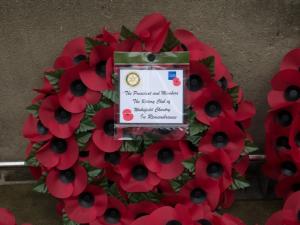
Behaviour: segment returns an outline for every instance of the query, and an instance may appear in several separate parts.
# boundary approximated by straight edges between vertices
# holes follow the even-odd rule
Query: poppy
[[[52,136],[52,135],[49,131],[38,118],[35,117],[31,114],[30,114],[23,126],[23,136],[33,142],[40,142],[49,140]]]
[[[79,73],[87,68],[87,64],[82,63],[78,65],[64,71],[59,81],[60,93],[59,91],[58,98],[60,103],[64,109],[72,113],[79,113],[85,110],[87,104],[96,104],[100,100],[101,94],[88,88],[83,82],[80,77]]]
[[[56,136],[60,138],[66,138],[70,137],[79,126],[80,122],[84,115],[84,113],[72,113],[68,111],[65,110],[60,104],[57,96],[53,95],[46,98],[42,103],[39,109],[39,117],[43,125],[48,128],[51,133]]]
[[[153,211],[150,215],[141,217],[136,220],[131,224],[133,225],[149,225],[153,224],[158,225],[192,225],[193,223],[189,215],[187,208],[182,205],[177,204],[174,208],[169,206],[164,206],[157,209]]]
[[[93,48],[90,54],[89,63],[90,68],[82,71],[80,73],[80,77],[82,81],[86,86],[92,90],[97,91],[101,91],[105,90],[112,89],[112,84],[113,62],[113,50],[115,49],[111,48],[113,47],[100,45]]]
[[[300,71],[300,48],[296,48],[286,54],[283,59],[280,66],[280,70],[292,69],[295,70]]]
[[[144,155],[144,162],[147,168],[151,171],[155,173],[162,179],[172,179],[178,176],[183,172],[184,168],[182,164],[182,158],[183,156],[181,152],[179,147],[178,142],[170,141],[160,141],[151,145],[145,150]]]
[[[54,64],[54,68],[57,69],[67,69],[77,65],[83,61],[87,61],[87,56],[85,48],[85,38],[83,37],[79,37],[71,40],[66,44],[63,50],[60,55],[56,60]]]
[[[89,157],[89,161],[92,166],[103,169],[108,167],[110,168],[120,164],[121,158],[124,154],[124,152],[122,155],[120,151],[110,152],[105,152],[101,150],[93,143],[91,143],[88,147],[89,153],[90,151]]]
[[[151,14],[146,16],[139,22],[134,31],[134,32],[138,37],[140,41],[141,42],[136,42],[137,47],[133,47],[132,51],[135,51],[135,48],[139,49],[141,45],[142,46],[144,51],[153,52],[159,52],[162,48],[165,42],[166,38],[168,34],[170,24],[169,20],[168,22],[165,17],[158,13],[153,13]]]
[[[189,159],[190,158],[195,155],[195,154],[199,152],[198,150],[198,146],[195,145],[191,142],[187,140],[182,140],[180,141],[179,142],[179,146],[183,155],[183,160]]]
[[[290,132],[289,135],[289,144],[291,147],[292,148],[296,150],[297,151],[294,151],[299,153],[300,147],[300,118],[298,115],[294,121],[291,126]],[[295,157],[298,157],[299,159],[300,155],[298,153]]]
[[[99,217],[94,221],[89,224],[92,225],[105,225],[112,224],[121,225],[125,225],[130,224],[131,220],[130,212],[122,202],[116,198],[112,197],[108,197],[107,207],[104,213],[104,214]]]
[[[199,147],[199,151],[205,153],[209,153],[222,150],[228,155],[232,162],[236,160],[244,149],[244,143],[245,135],[241,129],[231,120],[227,118],[221,118],[211,123],[211,125],[209,129],[205,135],[200,141]]]
[[[43,172],[47,169],[42,166],[35,167],[31,166],[28,167],[31,174],[35,180],[39,180],[41,177],[43,173]],[[25,155],[26,159],[29,157],[32,151],[33,143],[30,142],[27,146],[25,150]]]
[[[98,111],[94,117],[93,120],[96,125],[96,129],[94,130],[93,135],[92,137],[93,141],[98,148],[105,152],[112,152],[116,151],[121,147],[122,143],[122,141],[117,139],[122,136],[122,130],[120,129],[116,129],[115,126],[114,109],[115,108],[111,107],[109,108],[105,108]]]
[[[216,208],[220,200],[220,189],[218,183],[215,182],[209,179],[203,179],[195,178],[195,179],[188,181],[182,188],[179,193],[179,196],[182,202],[190,208],[191,207],[197,207],[201,205],[207,205],[213,210]]]
[[[244,176],[248,168],[250,162],[249,155],[242,155],[244,156],[240,156],[239,159],[236,160],[233,165],[234,170],[242,176]]]
[[[227,209],[231,207],[233,204],[235,200],[235,192],[234,190],[226,189],[222,194],[220,200],[220,207],[224,208],[222,209]]]
[[[77,164],[72,167],[64,170],[59,170],[55,168],[51,169],[48,174],[46,180],[46,182],[47,188],[50,194],[57,198],[66,198],[79,195],[86,187],[87,185],[87,174],[85,168],[84,168],[78,164]]]
[[[147,132],[149,133],[150,132],[155,135],[157,135],[157,139],[164,140],[179,140],[183,139],[186,133],[186,129],[170,128],[160,128],[149,130],[151,129],[142,128],[144,131],[144,133]],[[155,137],[151,137],[152,141]]]
[[[115,47],[119,42],[120,37],[120,33],[116,32],[117,33],[112,33],[106,30],[106,28],[102,28],[102,32],[95,37],[95,39],[100,41],[105,42],[109,45],[113,47]]]
[[[152,190],[160,181],[160,180],[155,173],[151,172],[144,164],[142,156],[138,155],[131,155],[131,156],[121,161],[121,163],[119,167],[119,172],[121,176],[120,183],[120,185],[125,191],[130,192],[147,192]]]
[[[190,105],[194,104],[193,103],[209,83],[212,82],[210,73],[208,69],[202,64],[197,61],[191,61],[190,64],[190,69],[189,74],[186,79],[185,83],[186,89],[185,87],[186,104]]]
[[[44,77],[43,82],[43,87],[38,89],[32,89],[35,91],[38,93],[40,93],[32,100],[32,104],[33,104],[37,103],[45,98],[50,95],[55,93],[55,91],[50,83],[47,78]]]
[[[196,113],[196,116],[197,120],[205,124],[210,125],[213,121],[222,116],[229,118],[233,118],[234,111],[233,110],[233,103],[231,98],[229,94],[223,91],[217,84],[213,83],[212,83],[206,88],[205,88],[199,96],[194,102],[193,109]]]
[[[285,199],[286,198],[291,195],[291,194],[295,192],[300,191],[300,176],[298,175],[299,176],[286,177],[280,180],[277,184],[275,190],[275,192],[277,196]]]
[[[14,214],[9,210],[5,208],[0,208],[0,219],[1,217],[0,225],[16,225],[16,220]]]
[[[108,197],[107,196],[102,189],[98,186],[92,185],[88,185],[84,191],[79,195],[75,197],[71,197],[67,199],[64,200],[65,207],[65,211],[69,218],[74,221],[78,223],[89,223],[93,221],[98,217],[102,216],[107,208]]]
[[[232,182],[231,172],[232,170],[232,166],[230,158],[224,152],[220,151],[216,151],[209,154],[204,154],[196,160],[196,178],[204,179],[209,179],[213,181],[218,183],[221,190],[222,191],[223,191],[229,187]]]
[[[232,75],[228,69],[223,63],[221,60],[221,57],[215,57],[215,62],[214,77],[213,77],[221,88],[224,90],[230,89],[236,86],[236,85],[233,81]]]
[[[159,184],[156,186],[155,190],[156,192],[161,194],[162,195],[160,199],[160,203],[164,205],[174,206],[180,202],[180,200],[178,197],[177,193],[173,188],[170,181],[168,180],[161,180]]]
[[[234,117],[237,122],[241,123],[244,129],[249,127],[252,117],[256,114],[256,110],[255,107],[252,102],[243,100],[245,101],[241,101],[238,105],[238,107],[235,113],[235,117]]]
[[[220,220],[220,216],[216,213],[211,211],[210,207],[206,205],[202,205],[189,210],[193,221],[198,224],[201,225],[223,225]]]
[[[272,89],[269,93],[268,96],[268,102],[271,107],[274,107],[287,103],[299,102],[300,98],[300,81],[299,77],[300,75],[300,71],[294,70],[284,70],[279,72],[273,77],[271,81]]]
[[[150,201],[139,201],[141,202],[129,204],[128,207],[128,211],[132,212],[130,214],[130,215],[132,218],[130,219],[134,220],[144,216],[146,216],[150,214],[160,206]]]
[[[44,166],[49,169],[55,167],[61,170],[64,170],[69,168],[74,165],[78,158],[78,146],[76,141],[74,137],[71,137],[67,139],[63,139],[55,137],[52,138],[52,139],[45,144],[37,151],[36,156],[37,160]]]

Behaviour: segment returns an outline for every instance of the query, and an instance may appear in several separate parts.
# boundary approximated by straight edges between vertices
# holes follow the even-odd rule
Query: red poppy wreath
[[[272,90],[268,93],[268,102],[271,108],[268,114],[265,122],[266,138],[265,155],[266,153],[266,163],[264,167],[265,174],[271,178],[278,181],[275,191],[278,197],[286,198],[293,192],[300,190],[300,117],[299,115],[300,111],[300,48],[297,48],[286,54],[281,63],[279,72],[275,75],[271,81]]]
[[[15,216],[14,215],[9,209],[4,208],[0,208],[0,225],[17,225]],[[26,223],[21,224],[24,225],[30,225],[32,224]]]
[[[246,131],[255,112],[255,108],[251,102],[244,100],[241,88],[233,82],[231,74],[222,62],[219,54],[212,48],[199,41],[191,32],[183,29],[171,30],[169,21],[157,12],[143,18],[132,32],[123,26],[120,33],[111,33],[104,29],[94,37],[79,37],[68,42],[52,67],[44,72],[43,87],[35,90],[38,94],[28,108],[31,113],[25,123],[22,133],[30,142],[26,151],[26,162],[38,182],[34,189],[39,192],[48,193],[59,200],[58,211],[63,217],[64,224],[137,224],[175,225],[199,223],[203,225],[218,224],[244,224],[240,221],[228,215],[219,215],[213,212],[218,207],[228,207],[232,204],[234,190],[249,187],[244,177],[249,161],[248,154],[256,149],[252,142],[251,136]],[[122,130],[115,127],[114,109],[119,99],[115,86],[113,54],[116,51],[152,52],[157,53],[164,51],[189,51],[190,59],[190,70],[185,84],[187,93],[190,97],[187,103],[189,128],[187,134],[176,131],[161,131],[165,135],[178,135],[181,140],[143,140],[143,132],[133,140],[115,140],[114,134],[123,135]]]

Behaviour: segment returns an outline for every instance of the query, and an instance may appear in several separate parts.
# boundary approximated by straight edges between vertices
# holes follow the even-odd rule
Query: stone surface
[[[203,41],[216,48],[223,57],[225,63],[235,76],[235,80],[244,88],[246,98],[251,100],[256,104],[257,113],[251,130],[257,143],[262,147],[264,137],[262,124],[267,111],[266,96],[269,89],[269,80],[278,69],[278,64],[285,53],[291,49],[299,46],[300,28],[300,0],[221,0],[217,1],[203,0],[171,0],[165,1],[125,0],[88,0],[84,1],[74,0],[36,1],[0,0],[0,69],[1,88],[0,103],[0,160],[22,160],[26,142],[21,136],[21,128],[27,114],[24,110],[35,94],[30,90],[41,85],[42,69],[51,66],[56,57],[69,39],[82,35],[92,35],[99,31],[103,26],[107,26],[111,31],[118,31],[123,23],[132,28],[145,15],[154,11],[158,11],[164,14],[172,23],[173,28],[183,27],[191,30]]]

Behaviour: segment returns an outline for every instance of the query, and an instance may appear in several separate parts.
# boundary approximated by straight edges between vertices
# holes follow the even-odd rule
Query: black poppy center
[[[74,169],[66,169],[68,170],[63,170],[59,172],[59,179],[64,183],[69,183],[73,182],[75,178],[75,174],[73,170]]]
[[[290,86],[285,90],[284,95],[286,100],[289,101],[295,101],[299,99],[300,95],[300,88],[296,86],[292,85],[293,86]]]
[[[142,165],[138,165],[134,167],[133,168],[131,172],[132,176],[135,180],[141,181],[145,180],[148,176],[148,171],[146,167]]]
[[[190,198],[193,203],[198,204],[199,204],[206,200],[206,192],[204,191],[200,188],[196,188],[192,190],[190,194]]]
[[[201,78],[198,74],[193,74],[191,75],[190,75],[186,82],[186,86],[190,91],[195,92],[199,90],[203,87],[203,82]]]
[[[277,121],[278,119],[279,124],[285,127],[290,125],[291,124],[293,119],[291,114],[289,114],[291,113],[285,110],[283,110],[279,112],[277,116]]]
[[[188,145],[190,151],[193,152],[198,152],[198,147],[191,142],[189,141],[187,141],[187,145]]]
[[[300,147],[300,132],[296,132],[298,133],[296,134],[294,140],[297,146]]]
[[[227,137],[226,133],[222,132],[218,132],[214,134],[212,139],[212,143],[215,147],[220,148],[221,148],[225,147],[228,143],[229,139],[228,141],[228,135]]]
[[[281,136],[277,138],[276,141],[276,148],[279,149],[284,148],[289,149],[291,148],[289,144],[289,140],[287,136]]]
[[[89,208],[93,206],[95,201],[95,198],[93,194],[89,192],[84,192],[80,194],[78,198],[78,201],[80,205],[81,206],[85,208]]]
[[[294,183],[291,188],[293,192],[296,192],[300,190],[300,183]]]
[[[157,158],[159,161],[160,162],[164,164],[167,164],[172,162],[174,158],[174,154],[172,150],[173,149],[167,148],[163,148],[158,151]]]
[[[297,172],[297,168],[296,166],[293,162],[289,161],[286,161],[282,163],[281,166],[281,173],[286,176],[292,176]]]
[[[103,128],[105,133],[109,136],[113,136],[115,132],[113,131],[115,131],[114,124],[115,123],[114,120],[109,120],[104,123],[104,127]]]
[[[182,225],[182,223],[180,221],[176,220],[171,220],[167,222],[166,225]]]
[[[105,161],[110,163],[114,165],[115,165],[119,164],[120,160],[120,152],[118,151],[110,153],[105,153],[104,157]]]
[[[221,79],[217,81],[218,85],[224,90],[226,90],[228,86],[228,83],[226,78],[224,77],[221,78]]]
[[[82,96],[86,93],[87,89],[87,87],[85,86],[81,80],[75,80],[71,83],[70,88],[70,89],[73,95],[76,96]]]
[[[110,224],[114,224],[119,223],[121,216],[121,214],[118,209],[114,208],[109,208],[105,211],[104,215],[104,219],[106,223]]]
[[[214,101],[212,101],[208,102],[205,106],[205,111],[208,116],[213,117],[217,117],[221,112],[221,106],[218,102]]]
[[[89,156],[89,151],[88,151],[82,150],[84,151],[80,151],[79,154],[80,157],[84,158]]]
[[[65,110],[61,107],[57,109],[56,108],[55,114],[55,118],[58,123],[63,124],[68,123],[71,119],[71,113]]]
[[[78,55],[73,58],[73,62],[76,64],[78,64],[82,61],[86,60],[87,58],[85,55],[81,54],[79,55]]]
[[[38,121],[37,126],[37,131],[40,135],[44,135],[48,133],[48,129],[40,122],[42,121]]]
[[[200,225],[212,225],[212,224],[209,220],[205,219],[201,219],[197,221]]]
[[[101,61],[97,63],[95,68],[96,74],[100,76],[101,77],[105,77],[106,75],[106,61],[102,61],[104,60]]]
[[[222,176],[223,172],[223,166],[219,163],[213,162],[215,163],[211,163],[207,166],[206,171],[208,175],[209,176],[215,178],[220,178],[218,177]]]
[[[53,139],[52,140],[50,146],[51,150],[56,153],[61,154],[65,152],[66,152],[67,148],[67,141],[65,139],[55,138]]]

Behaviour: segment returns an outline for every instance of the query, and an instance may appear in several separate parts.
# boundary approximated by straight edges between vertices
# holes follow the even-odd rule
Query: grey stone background
[[[257,143],[262,147],[264,139],[263,122],[267,110],[266,95],[270,87],[269,80],[278,69],[279,63],[284,54],[291,49],[300,46],[300,0],[172,0],[168,1],[158,0],[146,1],[122,0],[35,0],[0,0],[0,78],[1,82],[0,109],[0,161],[7,160],[22,160],[26,144],[21,135],[22,125],[27,115],[25,108],[30,102],[34,95],[31,89],[40,86],[43,68],[51,66],[55,58],[68,40],[77,36],[94,35],[104,26],[113,31],[118,31],[123,23],[132,29],[143,16],[157,10],[164,14],[172,23],[173,28],[181,27],[189,29],[203,41],[216,48],[223,57],[225,63],[233,73],[235,79],[244,89],[246,98],[253,101],[257,108],[257,114],[254,119],[251,131]]]

